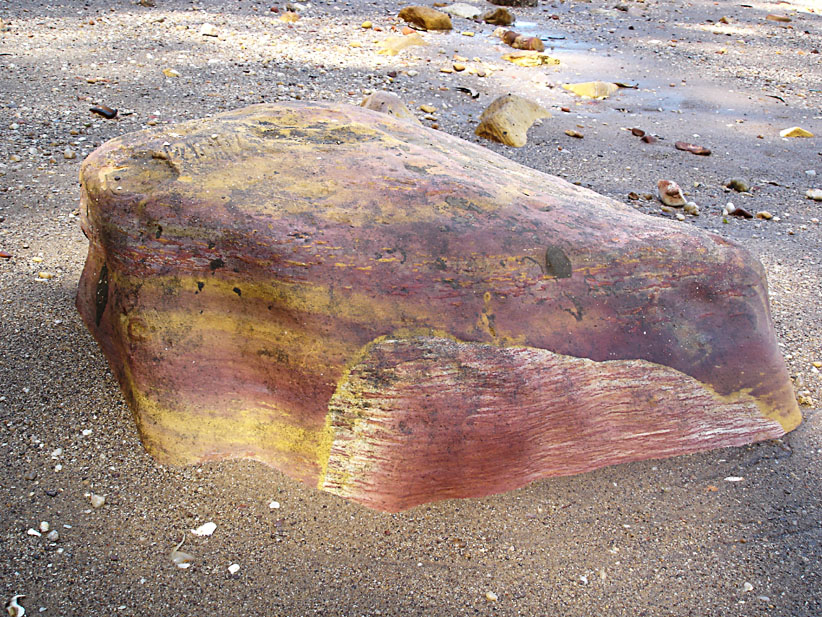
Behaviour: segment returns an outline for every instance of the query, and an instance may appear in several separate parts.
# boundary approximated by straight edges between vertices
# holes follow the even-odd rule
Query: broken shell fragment
[[[7,611],[10,617],[23,617],[25,614],[25,608],[18,603],[18,600],[27,597],[24,595],[18,595],[13,596],[6,605]]]
[[[212,522],[207,522],[195,529],[190,530],[195,536],[211,536],[217,528],[216,524]]]
[[[180,550],[185,540],[185,533],[180,541],[176,546],[175,549],[171,552],[170,557],[173,563],[180,569],[186,569],[190,567],[194,559],[194,555]]]

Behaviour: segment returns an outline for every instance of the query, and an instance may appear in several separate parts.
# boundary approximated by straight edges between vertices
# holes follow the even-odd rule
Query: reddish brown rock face
[[[776,437],[801,421],[771,326],[763,268],[741,248],[699,230],[642,215],[604,197],[524,167],[467,142],[362,108],[318,104],[257,106],[164,129],[132,134],[102,145],[82,166],[83,224],[91,244],[77,299],[79,310],[120,380],[147,449],[163,462],[182,463],[237,457],[258,459],[304,481],[378,509],[393,511],[435,499],[483,495],[517,487],[540,477],[581,472],[617,462],[667,456]]]

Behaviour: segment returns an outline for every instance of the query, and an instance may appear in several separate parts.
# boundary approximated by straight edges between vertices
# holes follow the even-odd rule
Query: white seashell
[[[182,540],[178,543],[170,555],[171,560],[178,568],[183,569],[189,568],[194,559],[193,555],[189,553],[181,551],[180,550],[185,540],[185,534],[183,534]]]
[[[190,530],[195,536],[209,536],[213,534],[217,527],[215,523],[211,522],[208,522],[195,529]]]
[[[11,599],[6,605],[7,613],[12,617],[23,617],[25,614],[25,608],[18,603],[18,599],[25,598],[25,595],[14,595]]]

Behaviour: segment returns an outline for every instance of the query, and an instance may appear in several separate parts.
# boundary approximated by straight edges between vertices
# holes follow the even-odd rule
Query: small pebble
[[[107,499],[103,496],[94,494],[90,494],[90,501],[93,508],[98,509],[104,505]]]
[[[737,192],[750,192],[750,186],[748,182],[744,179],[740,178],[730,178],[724,182],[724,186]]]
[[[269,504],[269,508],[272,509],[279,509],[280,507],[280,503],[277,501],[271,501]]]
[[[59,534],[57,530],[52,530],[47,534],[46,538],[51,542],[57,542],[59,539]]]
[[[487,593],[486,591],[485,597],[488,602],[494,602],[498,601],[498,595],[492,591],[488,591]]]
[[[239,564],[234,563],[228,567],[228,570],[231,575],[236,574],[240,569],[240,568]]]
[[[29,528],[26,533],[31,536],[41,537],[42,535],[39,531],[33,528]]]
[[[806,197],[815,201],[822,201],[822,189],[818,189],[809,189],[806,193]]]
[[[50,524],[46,521],[42,521],[39,525],[39,530],[44,533],[48,532],[50,529]]]
[[[748,582],[744,582],[743,585],[743,590],[746,592],[752,591],[753,589],[753,585]]]
[[[76,158],[76,153],[72,150],[68,148],[64,150],[63,155],[64,159],[69,160],[71,160]]]
[[[773,214],[768,211],[760,211],[755,214],[757,219],[770,220],[773,218]]]
[[[203,36],[217,37],[219,33],[217,28],[212,24],[206,23],[201,26],[199,33]]]

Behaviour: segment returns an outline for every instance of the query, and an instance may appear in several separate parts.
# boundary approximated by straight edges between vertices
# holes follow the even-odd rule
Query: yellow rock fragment
[[[472,37],[476,34],[474,32],[470,31],[465,31],[461,32],[462,37],[463,36]]]
[[[300,18],[299,14],[292,11],[288,11],[282,14],[279,19],[284,22],[291,23],[297,22]]]
[[[780,137],[797,138],[807,138],[814,137],[814,134],[798,126],[794,126],[783,130],[779,133]]]
[[[519,66],[527,67],[531,67],[543,65],[560,65],[560,60],[542,52],[528,51],[521,51],[504,54],[502,58]]]
[[[461,72],[465,70],[466,68],[467,67],[463,64],[455,63],[452,66],[453,70],[457,72]]]
[[[374,26],[373,25],[371,21],[365,21],[361,24],[361,28],[366,29],[370,29]]]
[[[563,88],[578,96],[585,98],[598,99],[606,99],[620,88],[614,83],[597,81],[572,84],[564,84]]]
[[[42,271],[38,273],[38,278],[46,280],[55,278],[56,276],[53,272]]]
[[[401,51],[412,46],[422,45],[426,45],[425,39],[418,33],[407,35],[403,35],[389,36],[379,44],[383,48],[377,53],[385,55],[396,55]]]
[[[167,68],[162,71],[165,76],[171,78],[179,77],[180,73],[174,69],[171,68]]]
[[[427,113],[431,114],[436,112],[436,108],[430,105],[424,104],[426,105],[420,105],[419,109],[424,112]]]
[[[527,132],[531,125],[538,119],[552,117],[549,112],[536,103],[515,95],[509,94],[498,98],[485,109],[480,118],[480,123],[475,132],[477,136],[511,146],[518,147],[524,146],[527,141]]]

